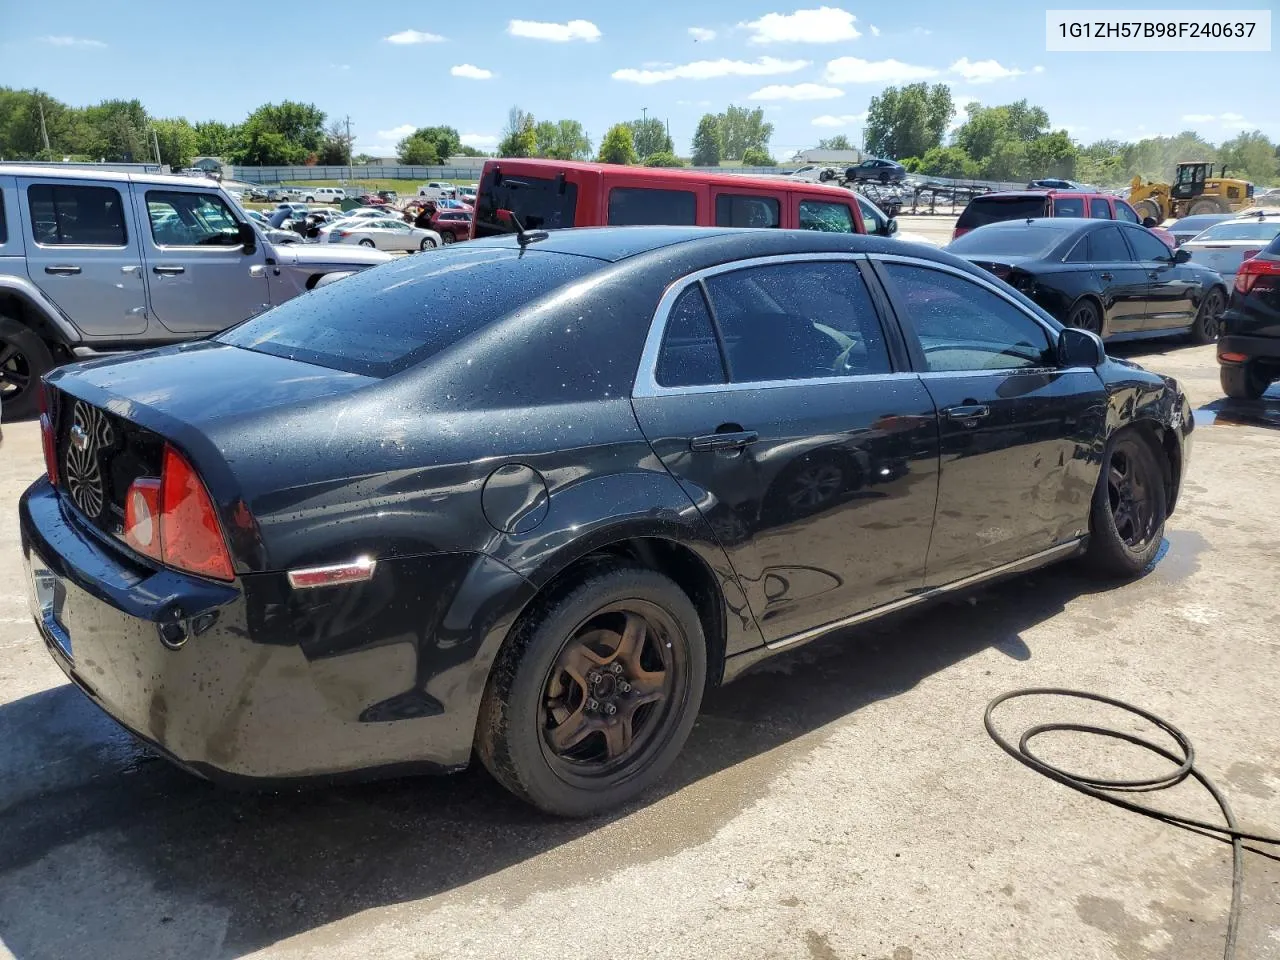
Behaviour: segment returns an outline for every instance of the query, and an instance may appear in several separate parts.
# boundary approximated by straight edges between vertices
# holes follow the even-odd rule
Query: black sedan
[[[896,161],[879,158],[867,158],[858,164],[848,167],[845,174],[847,180],[855,182],[876,182],[880,183],[901,182],[906,179],[907,173],[905,167]]]
[[[1218,321],[1229,294],[1220,274],[1189,261],[1187,251],[1173,251],[1147,229],[1129,222],[1072,218],[1039,218],[992,223],[963,234],[945,249],[989,271],[1037,303],[1065,325],[1093,332],[1108,340],[1186,334],[1199,344],[1211,342],[1216,338]]]
[[[36,622],[57,665],[114,718],[183,766],[214,779],[259,780],[463,768],[475,753],[502,784],[543,810],[585,816],[633,798],[662,774],[689,735],[704,692],[780,649],[995,578],[1079,555],[1099,575],[1132,577],[1153,561],[1180,489],[1193,419],[1177,383],[1106,357],[1095,335],[1067,329],[982,271],[938,250],[875,237],[784,231],[638,227],[509,235],[394,262],[314,290],[206,341],[60,368],[47,378],[42,428],[49,472],[21,497],[20,527]]]

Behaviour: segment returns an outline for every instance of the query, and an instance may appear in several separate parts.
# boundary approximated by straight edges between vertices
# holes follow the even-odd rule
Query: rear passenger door
[[[136,226],[130,207],[130,185],[123,181],[88,182],[76,179],[23,179],[18,180],[21,215],[31,241],[26,248],[27,275],[87,335],[115,337],[144,334],[148,326],[146,296]]]
[[[1136,332],[1142,329],[1146,319],[1149,284],[1148,270],[1134,260],[1133,253],[1125,242],[1120,227],[1109,225],[1091,232],[1080,242],[1087,243],[1088,259],[1103,297],[1105,320],[1104,332],[1108,334]]]
[[[715,530],[743,586],[766,642],[777,644],[812,628],[906,596],[921,585],[933,518],[937,471],[937,425],[933,404],[918,375],[910,372],[897,328],[883,325],[855,257],[802,255],[711,268],[673,285],[657,310],[632,398],[637,419],[653,448]]]

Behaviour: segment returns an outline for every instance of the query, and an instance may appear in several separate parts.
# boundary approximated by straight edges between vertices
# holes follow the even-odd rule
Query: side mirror
[[[1142,221],[1142,226],[1149,228],[1158,226],[1158,222],[1156,218],[1147,215]]]
[[[237,232],[237,237],[239,244],[243,247],[243,251],[246,255],[254,253],[256,249],[257,234],[253,227],[247,222],[239,222]]]
[[[887,221],[884,228],[884,235],[887,237],[891,237],[898,232],[899,226],[896,218],[890,217]]]
[[[1178,248],[1171,254],[1171,262],[1175,264],[1185,263],[1191,260],[1192,256],[1190,252],[1182,248]]]
[[[1062,330],[1058,339],[1058,354],[1060,364],[1064,367],[1082,367],[1097,368],[1107,360],[1103,342],[1100,337],[1089,331],[1069,327]]]

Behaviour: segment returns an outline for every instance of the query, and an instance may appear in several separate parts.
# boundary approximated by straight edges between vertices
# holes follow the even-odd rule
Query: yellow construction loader
[[[1253,205],[1254,185],[1242,179],[1227,178],[1224,164],[1219,177],[1214,176],[1213,164],[1201,161],[1177,163],[1174,184],[1145,181],[1139,176],[1133,177],[1128,201],[1141,218],[1153,217],[1160,221],[1192,215],[1236,212]]]

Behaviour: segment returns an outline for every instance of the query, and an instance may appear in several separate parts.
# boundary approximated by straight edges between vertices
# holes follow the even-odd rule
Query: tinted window
[[[1210,227],[1196,237],[1196,241],[1217,240],[1271,240],[1280,230],[1280,218],[1269,220],[1252,220],[1223,222]]]
[[[658,384],[669,387],[725,383],[725,373],[711,319],[700,286],[694,285],[686,290],[675,303],[669,315],[664,333],[662,348],[655,373]]]
[[[1146,261],[1168,259],[1171,255],[1168,247],[1159,239],[1144,229],[1130,229],[1125,231],[1125,235],[1132,249],[1137,260]]]
[[[1136,212],[1130,205],[1118,199],[1115,203],[1116,213],[1116,219],[1122,220],[1134,223],[1141,223],[1141,220]]]
[[[1082,263],[1089,262],[1089,255],[1090,253],[1088,236],[1080,238],[1064,258],[1064,262],[1071,263]]]
[[[799,228],[827,232],[856,233],[851,210],[848,205],[842,203],[802,200],[799,205]]]
[[[887,221],[883,214],[869,201],[859,195],[855,195],[855,199],[858,204],[864,227],[868,234],[876,234],[880,232]]]
[[[801,262],[747,268],[709,277],[707,287],[724,341],[731,379],[735,382],[805,379],[853,374],[889,372],[890,364],[882,330],[862,277],[850,262]]]
[[[716,197],[715,209],[717,226],[728,227],[746,227],[775,228],[780,226],[779,201],[774,198],[745,195],[721,194]]]
[[[500,221],[496,216],[499,209],[511,210],[526,230],[574,227],[578,190],[577,185],[567,180],[519,176],[503,177],[501,183],[497,183],[495,173],[489,172],[482,180],[475,210],[476,237],[516,232],[513,224]]]
[[[2,191],[0,191],[0,244],[7,243],[7,222],[5,214],[4,196]]]
[[[1053,202],[1053,216],[1058,217],[1084,217],[1084,199],[1079,197],[1056,197]]]
[[[647,188],[613,188],[609,193],[608,224],[613,225],[692,225],[696,223],[696,195],[690,191],[653,189]]]
[[[50,245],[125,246],[127,241],[121,196],[114,188],[62,185],[33,185],[28,188],[28,200],[33,231],[37,243]]]
[[[1110,204],[1105,198],[1091,198],[1089,202],[1090,217],[1101,219],[1112,219]]]
[[[159,246],[236,246],[240,245],[237,220],[218,195],[163,191],[147,191],[146,198],[153,240]]]
[[[1008,227],[1002,226],[968,232],[950,243],[947,250],[960,256],[997,255],[1011,255],[1037,257],[1045,256],[1064,240],[1063,231],[1042,225],[1012,225]]]
[[[1106,227],[1089,234],[1087,238],[1089,255],[1089,260],[1096,263],[1119,262],[1130,262],[1134,257],[1126,245],[1120,229],[1113,227]]]
[[[1044,217],[1048,199],[1040,196],[1015,196],[1013,197],[982,197],[972,200],[957,220],[957,229],[971,229],[990,223],[1016,219]]]
[[[219,341],[247,349],[374,377],[386,377],[437,354],[533,300],[606,265],[592,258],[459,244],[432,253],[431,258],[413,257],[367,270],[288,301],[218,336]]]
[[[1017,307],[972,280],[938,270],[887,262],[884,267],[924,350],[927,367],[929,371],[966,371],[1028,368],[1052,365],[1052,352],[1048,335],[1042,326]]]
[[[1270,255],[1280,255],[1280,235],[1276,235],[1278,236],[1266,247],[1264,252]]]

